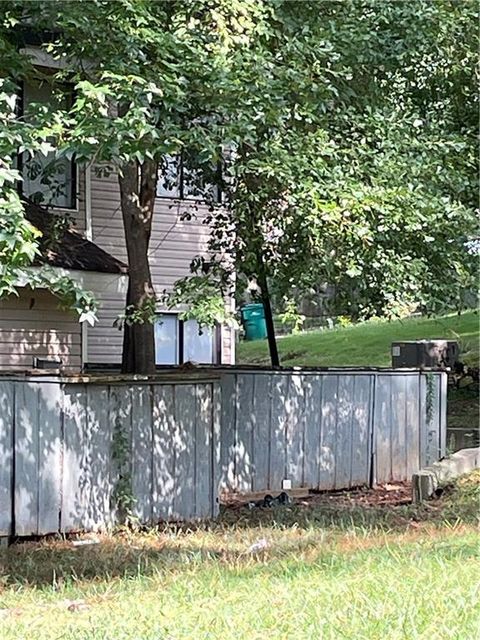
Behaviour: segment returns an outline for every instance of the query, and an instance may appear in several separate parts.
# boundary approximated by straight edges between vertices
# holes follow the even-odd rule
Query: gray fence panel
[[[349,485],[353,487],[369,483],[371,459],[370,451],[371,399],[371,388],[373,380],[373,376],[365,375],[360,375],[355,377],[352,413],[351,448],[351,470],[350,474]]]
[[[304,444],[305,452],[304,456],[303,485],[315,488],[319,487],[320,452],[321,430],[322,410],[322,376],[313,375],[306,378],[305,399],[305,425]]]
[[[178,385],[175,390],[175,439],[174,443],[175,457],[175,464],[174,518],[191,518],[195,516],[195,435],[196,407],[195,385]]]
[[[406,456],[407,478],[411,478],[412,474],[416,472],[420,467],[420,399],[419,395],[420,387],[420,374],[405,376],[406,384],[406,389],[405,391],[407,399],[406,420],[406,446],[405,444]]]
[[[292,374],[290,378],[288,403],[286,408],[288,415],[286,423],[286,476],[291,482],[292,488],[303,487],[304,460],[305,444],[304,440],[305,436],[305,387],[307,383],[306,377],[298,374]]]
[[[1,380],[0,388],[0,535],[22,535],[107,527],[119,520],[122,482],[131,483],[134,515],[143,521],[214,516],[218,511],[218,490],[281,491],[283,479],[290,479],[293,486],[327,489],[358,486],[370,481],[372,452],[374,456],[376,482],[399,481],[443,454],[445,445],[446,375],[437,373],[385,372],[241,372],[224,372],[219,382],[196,380],[154,383],[65,383],[60,380]],[[17,528],[12,532],[12,501]],[[12,475],[16,480],[12,500]]]
[[[236,398],[237,376],[233,374],[222,376],[221,385],[221,417],[220,454],[220,463],[221,477],[220,481],[221,491],[235,490],[235,457],[236,419]]]
[[[324,375],[322,386],[322,428],[320,450],[319,488],[323,490],[333,489],[335,485],[336,457],[337,457],[336,446],[336,436],[338,401],[338,393],[339,375]]]
[[[441,391],[440,376],[428,373],[423,375],[427,379],[426,400],[427,425],[427,466],[438,460],[442,456],[440,443],[441,435],[441,419],[440,415],[441,403]]]
[[[38,521],[37,534],[43,534],[58,530],[60,521],[62,474],[63,411],[63,389],[59,383],[40,383],[38,391],[39,433],[38,468]]]
[[[38,533],[38,504],[39,484],[38,465],[39,443],[39,421],[38,384],[30,383],[18,383],[15,395],[15,486],[14,503],[16,535],[31,535]]]
[[[171,385],[154,385],[153,390],[153,457],[152,480],[152,510],[153,520],[170,519],[173,515],[173,507],[175,491],[175,400],[175,387]]]
[[[253,410],[254,421],[252,433],[253,439],[254,465],[253,482],[252,491],[260,491],[269,489],[270,485],[269,471],[271,439],[271,379],[269,375],[252,376],[254,379],[254,387]]]
[[[391,376],[391,456],[392,460],[391,465],[391,476],[398,480],[407,480],[407,429],[406,416],[408,404],[408,400],[406,394],[406,376]]]
[[[198,519],[211,516],[212,494],[214,487],[213,469],[212,430],[213,391],[211,385],[196,385],[196,412],[195,433],[194,437],[195,443],[195,479],[194,483],[195,491],[195,515]]]
[[[151,387],[146,385],[133,385],[131,389],[131,430],[132,434],[131,451],[132,475],[132,494],[134,501],[132,509],[134,515],[141,522],[151,521],[153,515],[152,494],[153,443],[152,424],[152,406]]]
[[[211,500],[211,514],[213,518],[219,513],[219,497],[223,488],[223,476],[221,466],[221,435],[222,389],[220,383],[215,382],[213,385],[212,423],[212,461],[213,467],[212,472],[213,476],[213,480]]]
[[[269,488],[273,490],[278,490],[282,488],[282,483],[285,476],[287,464],[286,455],[286,434],[288,415],[290,404],[288,399],[289,395],[289,391],[290,377],[280,374],[273,374],[271,392],[272,392],[271,411],[271,438],[269,472],[270,477]]]
[[[335,488],[344,488],[350,486],[352,458],[352,446],[353,442],[352,427],[355,386],[355,377],[351,375],[339,377],[338,382],[337,418],[336,427],[336,443]]]
[[[243,492],[247,492],[252,490],[254,469],[253,431],[256,426],[254,414],[254,407],[253,403],[254,393],[254,376],[250,375],[238,375],[237,379],[235,403],[236,404],[235,415],[235,475],[236,479],[235,486],[236,490]]]
[[[440,378],[440,404],[439,408],[440,416],[440,428],[439,447],[440,449],[439,453],[441,458],[447,454],[447,405],[448,383],[448,379],[447,375],[442,375]]]
[[[12,512],[13,449],[14,445],[13,421],[14,413],[14,385],[10,382],[0,382],[0,536],[7,536],[11,534]]]
[[[378,375],[376,380],[375,399],[374,429],[375,447],[375,478],[376,482],[383,483],[391,481],[392,477],[392,460],[391,456],[392,452],[392,413],[391,409],[392,401],[392,376],[382,375]]]
[[[112,464],[112,445],[113,427],[115,423],[115,416],[110,415],[111,406],[109,388],[103,385],[87,385],[87,421],[90,470],[91,479],[90,504],[89,514],[92,522],[91,528],[101,528],[111,526],[114,520],[112,511],[116,472]]]
[[[64,435],[63,458],[62,496],[61,511],[61,530],[65,532],[90,527],[93,523],[92,519],[89,514],[92,479],[90,472],[90,441],[88,432],[87,413],[87,394],[85,385],[73,384],[64,386]]]

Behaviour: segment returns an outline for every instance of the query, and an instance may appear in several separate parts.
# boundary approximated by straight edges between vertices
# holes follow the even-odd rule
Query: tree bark
[[[280,363],[274,325],[273,316],[266,272],[262,255],[258,256],[258,282],[260,286],[261,294],[261,299],[263,304],[264,310],[270,356],[272,368],[280,368]]]
[[[123,166],[118,178],[120,187],[121,204],[129,268],[129,282],[126,303],[126,320],[124,324],[124,332],[122,362],[122,373],[154,374],[155,370],[154,328],[152,314],[155,301],[155,293],[152,282],[148,253],[151,231],[157,179],[157,162],[148,160],[141,165],[132,161]]]

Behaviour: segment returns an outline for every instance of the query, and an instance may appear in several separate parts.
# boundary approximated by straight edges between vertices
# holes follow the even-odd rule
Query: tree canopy
[[[68,2],[13,2],[1,7],[5,75],[21,78],[35,71],[17,52],[24,32],[50,33],[44,47],[62,64],[52,73],[59,88],[66,80],[75,86],[74,100],[67,109],[44,109],[27,128],[30,139],[53,140],[58,154],[74,154],[79,162],[104,162],[118,173],[130,268],[130,288],[126,306],[125,369],[148,371],[153,365],[153,330],[150,322],[159,292],[154,292],[147,258],[156,186],[167,156],[187,152],[195,156],[198,170],[191,177],[200,191],[206,174],[220,161],[223,175],[216,177],[224,197],[221,206],[211,200],[208,221],[212,229],[209,256],[192,261],[193,276],[180,282],[170,304],[185,300],[202,323],[222,318],[224,295],[255,282],[265,306],[292,309],[300,298],[326,283],[333,288],[335,309],[356,318],[462,306],[466,292],[475,287],[476,257],[468,248],[468,241],[477,236],[477,117],[476,66],[477,10],[475,1],[421,0],[410,2],[363,0],[304,2],[277,1],[113,2]],[[19,208],[14,230],[31,242]]]

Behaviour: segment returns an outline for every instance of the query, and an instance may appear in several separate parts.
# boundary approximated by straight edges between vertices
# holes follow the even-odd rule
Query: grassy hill
[[[459,315],[453,314],[429,318],[418,317],[389,322],[383,321],[367,322],[344,328],[327,329],[286,336],[278,339],[281,362],[284,366],[304,365],[317,366],[347,366],[351,365],[370,366],[389,366],[391,362],[390,348],[393,341],[424,339],[456,339],[460,345],[462,361],[472,366],[477,366],[479,359],[479,316],[477,312],[469,311]],[[268,346],[266,341],[240,342],[237,351],[237,364],[269,364]]]

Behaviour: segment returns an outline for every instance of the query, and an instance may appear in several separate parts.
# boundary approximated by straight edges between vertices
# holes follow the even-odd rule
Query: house
[[[83,167],[65,159],[55,166],[53,178],[47,185],[41,182],[41,166],[32,171],[27,162],[41,164],[46,159],[35,158],[20,165],[23,176],[23,195],[28,198],[42,194],[56,215],[68,217],[71,222],[53,247],[43,251],[42,261],[61,272],[74,278],[86,289],[93,293],[99,304],[98,319],[94,326],[79,323],[76,314],[58,308],[58,299],[46,290],[30,289],[27,282],[21,284],[19,295],[0,300],[0,368],[12,370],[32,369],[36,365],[61,361],[61,367],[72,372],[89,368],[119,365],[121,361],[123,334],[116,321],[123,312],[128,281],[127,258],[117,176],[113,173],[104,176],[99,167]],[[153,283],[157,293],[170,290],[176,281],[189,273],[191,258],[207,250],[209,230],[201,221],[206,209],[183,184],[179,172],[179,180],[167,189],[159,179],[150,246],[150,260]],[[181,308],[167,310],[159,305],[155,333],[156,363],[160,365],[173,365],[188,361],[229,364],[234,362],[234,329],[224,326],[200,330],[195,320],[181,321]],[[26,215],[48,241],[52,212],[30,201],[26,208]],[[50,100],[48,84],[22,86],[22,105]],[[188,220],[181,214],[189,204],[195,205],[196,215]],[[32,49],[37,64],[47,66],[53,63]]]

